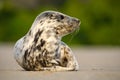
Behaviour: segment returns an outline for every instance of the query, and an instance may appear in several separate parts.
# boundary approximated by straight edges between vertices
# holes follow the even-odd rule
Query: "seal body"
[[[36,71],[42,71],[46,70],[51,71],[63,71],[78,70],[79,68],[78,62],[77,61],[72,51],[65,43],[61,41],[61,38],[66,35],[69,34],[79,28],[80,22],[77,18],[74,18],[59,12],[53,11],[45,11],[37,16],[30,29],[27,34],[17,41],[14,47],[14,56],[19,65],[25,69],[25,70]]]

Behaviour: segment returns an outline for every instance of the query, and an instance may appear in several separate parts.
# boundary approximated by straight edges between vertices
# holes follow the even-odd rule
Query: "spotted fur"
[[[16,42],[14,49],[14,54],[15,58],[19,65],[25,69],[25,70],[36,71],[48,70],[49,71],[63,71],[78,70],[79,66],[71,49],[63,42],[61,40],[62,37],[72,32],[78,28],[79,28],[80,22],[78,19],[68,16],[59,12],[53,11],[46,11],[37,16],[32,26],[26,35]]]

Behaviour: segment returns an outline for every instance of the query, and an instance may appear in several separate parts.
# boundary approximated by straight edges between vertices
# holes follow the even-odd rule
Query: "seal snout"
[[[81,21],[80,20],[76,18],[72,18],[72,22],[75,26],[73,27],[79,27],[81,23]]]
[[[80,24],[80,20],[76,18],[72,18],[72,21],[78,24]]]
[[[79,19],[73,18],[72,20],[77,23],[80,23],[80,20]]]

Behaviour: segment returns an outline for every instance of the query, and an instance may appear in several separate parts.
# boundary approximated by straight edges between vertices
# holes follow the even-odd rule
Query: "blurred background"
[[[46,10],[52,10],[59,11],[68,15],[76,17],[80,19],[81,21],[80,31],[76,33],[76,32],[73,33],[64,37],[63,40],[65,42],[70,45],[90,45],[115,46],[120,46],[120,0],[0,0],[0,43],[14,43],[20,38],[25,35],[31,26],[34,20],[38,14]]]

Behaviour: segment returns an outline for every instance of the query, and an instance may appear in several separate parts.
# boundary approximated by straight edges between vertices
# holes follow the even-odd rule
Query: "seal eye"
[[[65,18],[64,17],[63,15],[60,15],[60,18],[61,20]]]

